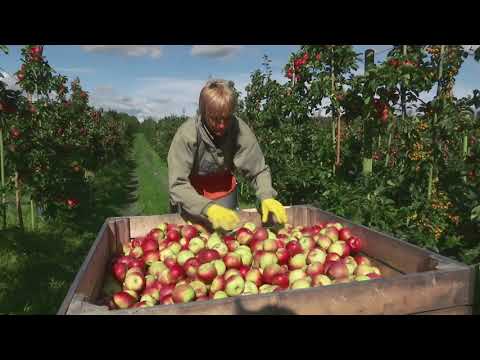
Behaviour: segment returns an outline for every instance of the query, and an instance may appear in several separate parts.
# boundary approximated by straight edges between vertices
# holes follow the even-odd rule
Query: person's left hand
[[[269,213],[272,212],[275,217],[278,223],[283,224],[287,222],[287,216],[286,211],[282,204],[278,201],[272,198],[266,199],[261,202],[262,212],[262,222],[265,223],[267,222]]]

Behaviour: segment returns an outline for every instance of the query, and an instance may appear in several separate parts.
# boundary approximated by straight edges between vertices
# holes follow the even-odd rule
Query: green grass
[[[105,219],[110,217],[142,213],[143,209],[156,213],[166,208],[165,194],[155,195],[153,186],[162,189],[158,184],[164,184],[166,178],[165,167],[159,167],[157,173],[154,177],[147,171],[160,163],[151,155],[142,135],[136,137],[131,154],[125,159],[119,159],[95,174],[93,188],[95,202],[83,204],[77,210],[77,216],[72,221],[61,219],[49,224],[37,219],[36,231],[31,231],[30,214],[30,206],[26,197],[24,200],[23,213],[25,233],[16,228],[17,221],[14,204],[8,208],[8,229],[0,231],[0,313],[17,314],[55,314],[62,302],[71,284]],[[146,186],[148,192],[136,190],[140,186]],[[142,203],[143,199],[150,200],[149,195],[155,202]]]

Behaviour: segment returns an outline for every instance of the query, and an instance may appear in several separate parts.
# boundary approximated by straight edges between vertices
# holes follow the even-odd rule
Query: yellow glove
[[[268,199],[266,199],[261,202],[262,210],[262,222],[265,223],[267,222],[269,212],[272,212],[275,216],[277,220],[278,223],[286,223],[287,221],[287,217],[285,209],[281,203],[276,200],[272,198]]]
[[[240,220],[236,212],[216,204],[212,204],[207,210],[206,213],[209,220],[211,222],[214,229],[221,228],[228,230],[232,230],[238,226]]]

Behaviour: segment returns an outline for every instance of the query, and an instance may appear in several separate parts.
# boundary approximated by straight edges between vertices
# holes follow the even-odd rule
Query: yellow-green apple
[[[193,301],[195,298],[195,290],[189,285],[180,285],[182,286],[178,286],[173,290],[172,295],[172,299],[174,303],[187,303]]]
[[[124,243],[122,246],[123,253],[125,256],[129,256],[132,250],[132,248],[131,243]]]
[[[239,254],[235,253],[229,253],[224,256],[223,261],[228,269],[233,269],[231,268],[238,269],[239,269],[242,264],[241,257]]]
[[[373,271],[370,271],[378,275],[381,275],[381,273],[378,267],[375,266],[371,266],[371,270]]]
[[[318,234],[313,237],[317,244],[321,249],[326,250],[329,248],[332,243],[331,239],[327,236],[326,235]]]
[[[197,271],[197,275],[200,280],[208,284],[210,284],[217,275],[217,272],[215,267],[212,262],[208,262],[200,265]]]
[[[183,237],[182,237],[179,242],[179,243],[181,246],[181,250],[187,250],[189,249],[188,245],[189,247],[189,240],[188,240]]]
[[[333,243],[330,246],[327,251],[329,253],[335,253],[339,255],[341,257],[349,256],[350,252],[350,250],[347,244],[343,241],[337,241]]]
[[[294,270],[289,273],[288,275],[289,283],[292,284],[296,281],[307,277],[307,275],[305,271],[301,269],[297,269],[299,270]]]
[[[354,255],[355,262],[356,260],[357,265],[371,265],[371,264],[370,260],[366,257],[361,255],[356,255],[355,257]]]
[[[158,280],[162,285],[170,285],[175,283],[175,280],[173,276],[172,275],[171,270],[167,268],[158,275]]]
[[[149,274],[154,276],[157,277],[166,269],[167,269],[166,265],[163,262],[157,261],[151,264],[148,270]]]
[[[213,296],[213,299],[221,299],[228,298],[228,295],[223,291],[217,291],[219,292],[215,292]]]
[[[228,252],[228,248],[226,244],[224,243],[217,243],[210,249],[217,251],[221,257],[225,256]]]
[[[143,255],[143,249],[139,246],[133,248],[130,254],[132,256],[135,258],[141,258]]]
[[[333,227],[339,231],[340,230],[344,227],[343,224],[336,222],[328,222],[325,226],[326,228],[331,227]]]
[[[178,264],[181,266],[184,266],[187,261],[195,257],[195,254],[190,250],[183,250],[178,254],[176,259]]]
[[[315,248],[310,251],[307,256],[307,263],[310,264],[316,262],[325,263],[327,254],[326,255],[325,251],[319,248]]]
[[[226,284],[226,280],[224,276],[217,276],[212,282],[209,290],[211,294],[215,293],[219,291],[223,291],[225,288]]]
[[[207,248],[210,249],[216,244],[218,243],[222,243],[223,241],[219,233],[215,232],[211,234],[207,241]]]
[[[127,289],[123,291],[127,293],[131,296],[137,301],[138,299],[138,293],[136,291]]]
[[[130,308],[142,308],[154,306],[154,303],[152,306],[152,304],[145,301],[141,301],[141,302],[136,303]]]
[[[217,275],[221,275],[225,274],[227,268],[223,260],[215,260],[212,262],[217,272]]]
[[[113,295],[113,301],[116,306],[120,309],[125,309],[129,308],[134,305],[136,301],[132,296],[127,293],[123,291],[122,291]]]
[[[303,253],[301,254],[297,254],[290,258],[288,263],[289,269],[293,270],[300,269],[306,269],[307,266],[306,261],[306,257]]]
[[[179,254],[182,249],[182,245],[179,244],[181,243],[175,242],[171,242],[168,247],[166,248],[171,250],[175,256]]]
[[[157,302],[158,301],[154,299],[153,296],[149,295],[142,295],[140,299],[140,302],[149,305],[154,306]]]
[[[244,280],[255,283],[257,287],[261,286],[263,283],[262,278],[262,274],[259,269],[250,269],[247,274]]]
[[[286,248],[279,248],[275,253],[278,259],[278,263],[281,265],[283,265],[288,264],[289,258],[290,260],[290,255]]]
[[[269,252],[274,252],[278,249],[277,242],[276,240],[272,239],[267,239],[263,241],[263,250]]]
[[[373,272],[372,267],[369,265],[363,264],[359,264],[361,265],[358,265],[355,271],[355,275],[366,275]]]
[[[334,242],[338,241],[338,230],[334,227],[327,227],[325,230],[324,235],[325,235],[330,238],[331,241]]]
[[[255,224],[251,222],[246,222],[248,223],[245,223],[243,227],[251,231],[252,232],[254,232],[257,228],[256,224]]]
[[[278,263],[278,259],[276,255],[272,253],[266,252],[264,252],[260,257],[260,267],[262,270],[266,268],[269,265]]]
[[[243,296],[247,295],[251,295],[258,294],[259,291],[255,283],[247,281],[246,283],[245,281],[244,289],[241,295]]]
[[[311,286],[311,281],[310,281],[306,278],[302,279],[300,279],[291,284],[290,288],[293,289],[299,289],[310,288]]]
[[[135,272],[130,274],[126,275],[124,282],[124,288],[129,290],[138,291],[142,290],[144,288],[145,284],[145,280],[143,275],[139,273]]]
[[[283,289],[285,289],[289,287],[289,278],[288,274],[284,273],[282,273],[274,276],[271,284],[274,285],[278,286]]]
[[[148,288],[143,291],[142,296],[149,295],[147,296],[151,296],[157,303],[160,299],[160,293],[158,289],[151,287],[152,288]],[[141,298],[140,301],[143,301]]]
[[[278,287],[277,285],[263,284],[265,285],[260,286],[259,289],[259,293],[262,294],[271,293],[275,291]]]
[[[323,263],[319,262],[314,262],[310,264],[309,264],[306,271],[307,275],[313,278],[315,276],[324,272],[324,267]]]
[[[188,249],[194,254],[196,254],[205,247],[205,243],[203,239],[199,237],[195,237],[191,239],[188,245]]]
[[[332,283],[331,279],[327,276],[323,274],[316,274],[312,279],[312,286],[316,287],[319,286],[324,286],[331,285]]]
[[[286,248],[290,256],[291,257],[292,257],[297,254],[303,253],[303,249],[301,245],[298,240],[291,240],[286,246]]]
[[[224,275],[225,279],[227,279],[233,276],[241,276],[241,274],[239,270],[237,269],[230,269],[226,271]]]
[[[200,250],[196,257],[201,265],[221,258],[219,253],[215,250],[211,249],[204,249]]]
[[[166,223],[161,223],[159,224],[158,224],[156,228],[164,232],[168,231],[167,230],[167,228],[168,224]]]
[[[349,256],[342,259],[342,260],[347,267],[349,271],[349,275],[355,274],[354,273],[357,266],[357,265],[353,257]]]
[[[126,274],[125,278],[126,277],[130,274],[137,273],[143,276],[144,275],[144,271],[143,268],[137,267],[131,267],[126,273]]]
[[[302,246],[303,252],[303,253],[307,253],[313,249],[315,248],[316,244],[312,237],[308,236],[303,236],[299,241],[301,248]]]
[[[172,249],[168,248],[166,248],[160,251],[160,260],[164,262],[166,258],[170,257],[175,258],[176,258],[176,254],[174,253]]]
[[[244,247],[240,246],[233,252],[236,254],[240,255],[241,260],[241,264],[245,266],[249,266],[252,264],[253,260],[253,256],[251,251],[248,247]]]
[[[268,284],[272,284],[272,283],[274,276],[281,273],[281,269],[280,265],[276,264],[271,264],[266,267],[263,271],[262,278],[263,282]]]
[[[248,245],[253,238],[253,234],[252,231],[244,227],[239,229],[238,229],[236,233],[236,240],[242,245]]]
[[[366,275],[358,275],[354,277],[355,281],[366,281],[371,280],[369,279],[371,278]]]
[[[245,282],[243,278],[240,276],[236,275],[236,276],[229,277],[226,281],[225,287],[225,291],[228,296],[239,296],[243,291],[245,286]]]

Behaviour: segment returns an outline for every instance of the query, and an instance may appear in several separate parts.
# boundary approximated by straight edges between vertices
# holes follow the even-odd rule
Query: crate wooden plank
[[[120,242],[122,244],[127,243],[130,239],[130,218],[126,217],[127,218],[119,218],[114,220],[114,225],[116,237],[116,241]]]
[[[424,312],[413,314],[414,315],[472,315],[473,313],[473,307],[471,306],[455,306],[457,307],[453,307],[442,309]]]
[[[406,275],[392,279],[382,279],[365,282],[359,282],[268,294],[232,298],[221,300],[177,305],[159,306],[141,309],[116,310],[112,314],[125,315],[136,314],[140,315],[211,314],[290,314],[307,315],[326,314],[330,315],[339,314],[358,314],[362,315],[385,314],[411,314],[461,306],[471,306],[473,302],[473,291],[471,284],[473,274],[470,268],[462,270],[434,271]],[[98,314],[104,312],[94,312]]]
[[[110,231],[108,231],[107,223],[104,223],[101,228],[94,243],[91,248],[71,285],[63,302],[58,311],[58,314],[64,314],[66,313],[74,295],[82,296],[88,299],[98,295],[99,285],[103,282],[103,278],[107,263],[110,257],[110,241],[113,241]]]

